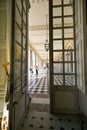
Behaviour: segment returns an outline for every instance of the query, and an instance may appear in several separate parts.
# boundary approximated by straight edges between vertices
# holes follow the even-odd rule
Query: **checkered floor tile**
[[[45,94],[49,93],[49,79],[47,75],[43,76],[37,76],[30,80],[29,83],[29,92],[32,93],[39,93],[37,94],[41,93],[44,93]]]
[[[49,77],[46,73],[45,75],[34,76],[33,78],[29,80],[29,92],[32,93],[39,93],[37,94],[43,93],[45,94],[49,93],[50,89],[49,84]],[[55,75],[54,78],[54,85],[63,85],[63,76],[59,75]],[[65,85],[73,86],[74,85],[75,87],[75,80],[73,76],[71,77],[67,76],[65,81]]]

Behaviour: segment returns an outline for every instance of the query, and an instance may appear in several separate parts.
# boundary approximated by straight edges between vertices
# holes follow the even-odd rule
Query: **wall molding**
[[[49,25],[32,25],[34,26],[29,26],[29,30],[31,31],[44,30],[49,29]],[[54,27],[61,27],[63,25],[59,24],[54,24]],[[68,26],[66,27],[71,26],[69,27],[73,26],[70,22],[69,24],[65,24],[65,26]]]

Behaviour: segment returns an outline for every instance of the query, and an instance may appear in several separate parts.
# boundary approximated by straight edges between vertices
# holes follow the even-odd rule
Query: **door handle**
[[[13,101],[15,102],[12,104],[17,105],[17,101]]]

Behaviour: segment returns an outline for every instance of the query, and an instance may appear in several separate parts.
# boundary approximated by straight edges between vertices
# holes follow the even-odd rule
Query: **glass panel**
[[[73,17],[66,17],[68,18],[64,18],[64,27],[70,26],[68,27],[73,26]]]
[[[23,1],[23,6],[26,12],[26,1]]]
[[[53,16],[61,16],[62,14],[62,8],[60,7],[56,8],[53,8]]]
[[[69,63],[65,63],[65,73],[68,73],[66,74],[71,73],[75,73],[75,63],[71,63],[73,62]]]
[[[26,76],[23,76],[22,79],[22,87],[25,87],[26,85]]]
[[[62,27],[62,19],[60,18],[55,18],[57,19],[53,19],[53,27]]]
[[[72,4],[73,2],[73,0],[64,0],[64,4]]]
[[[63,73],[63,64],[61,63],[54,63],[53,66],[53,72],[56,73]]]
[[[65,49],[71,50],[71,48],[74,49],[74,40],[64,40],[64,49],[67,50]]]
[[[53,5],[61,5],[61,0],[53,0]]]
[[[23,39],[23,47],[26,48],[26,40],[24,36]]]
[[[53,30],[53,38],[62,38],[62,29],[55,29],[57,30]]]
[[[21,0],[16,0],[16,4],[18,7],[21,13],[22,9],[22,5]]]
[[[16,80],[14,84],[16,90],[20,90],[21,88],[21,79],[20,78]]]
[[[23,61],[24,61],[28,60],[26,58],[26,50],[23,49]]]
[[[64,15],[73,15],[73,10],[72,6],[70,7],[64,7]]]
[[[72,28],[70,29],[64,29],[64,38],[73,38],[74,36],[74,34],[72,33],[74,33]]]
[[[14,51],[15,49],[14,55],[15,59],[21,60],[21,48],[16,42],[15,44],[15,48]]]
[[[65,61],[69,61],[73,62],[75,58],[74,57],[74,51],[70,50],[72,51],[65,51],[64,56],[65,60],[64,58]]]
[[[61,50],[62,48],[62,40],[56,40],[58,41],[53,41],[53,50]]]
[[[26,38],[26,26],[24,24],[23,29],[23,33],[25,36]]]
[[[63,85],[63,75],[54,75],[53,77],[53,81],[54,85]]]
[[[26,25],[26,16],[24,10],[23,12],[23,19]]]
[[[63,61],[63,53],[61,52],[53,52],[53,61],[59,62],[57,61]]]
[[[21,23],[22,19],[21,21],[21,15],[18,10],[18,8],[16,8],[16,16],[15,14],[16,18],[16,21],[20,26],[22,22]]]
[[[74,86],[75,86],[75,75],[65,75],[65,85]]]
[[[16,14],[16,21],[20,26],[22,22],[21,23],[21,18],[19,13],[17,9]]]
[[[14,65],[14,80],[16,80],[21,77],[21,63],[19,62],[15,62]]]
[[[25,74],[26,74],[27,68],[26,67],[26,63],[22,63],[22,73]]]
[[[16,27],[15,37],[16,41],[21,45],[21,33],[17,26],[16,25],[17,29]]]

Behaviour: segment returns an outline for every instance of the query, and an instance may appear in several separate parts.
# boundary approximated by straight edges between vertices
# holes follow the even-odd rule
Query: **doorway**
[[[49,5],[48,1],[34,1],[30,0],[31,7],[29,13],[29,48],[28,54],[29,58],[28,63],[28,67],[29,81],[28,85],[29,89],[29,93],[31,100],[31,105],[33,108],[31,109],[35,109],[35,107],[37,111],[50,111],[50,97],[49,92],[50,94],[50,88],[49,83],[50,85],[49,74],[49,20],[48,3]],[[38,19],[39,17],[40,19],[40,20]],[[44,5],[44,9],[43,7]]]
[[[30,106],[32,107],[31,110],[42,111],[50,111],[50,98],[49,94],[50,90],[49,81],[50,83],[49,76],[49,20],[48,3],[49,5],[48,1],[34,1],[30,0],[31,7],[29,13],[29,44],[28,57],[28,72],[29,78],[28,87],[29,93],[31,100],[31,104]]]

